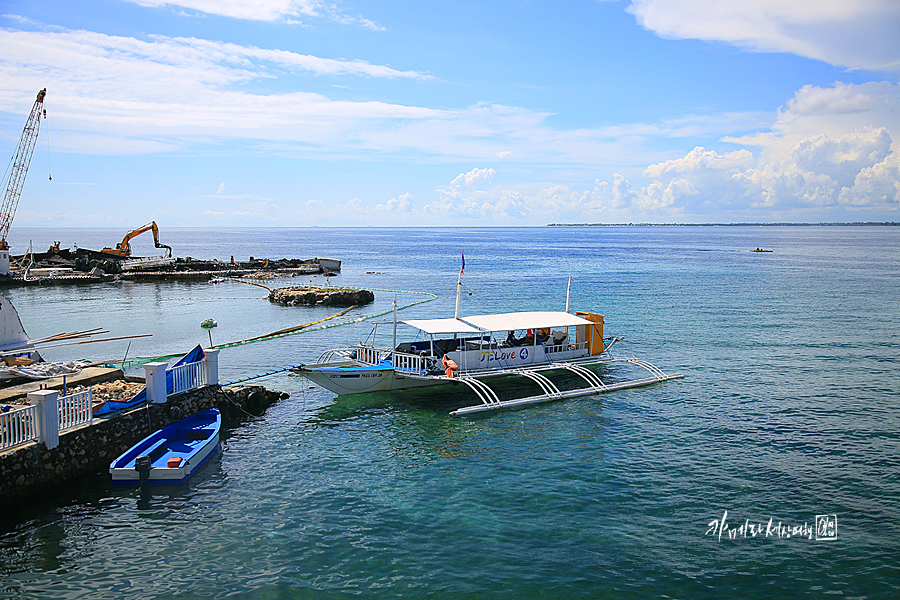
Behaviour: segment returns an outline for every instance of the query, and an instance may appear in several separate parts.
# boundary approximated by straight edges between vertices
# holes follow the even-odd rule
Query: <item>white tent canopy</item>
[[[428,334],[438,334],[461,333],[469,334],[474,333],[481,333],[478,329],[460,320],[448,318],[442,319],[412,320],[406,320],[401,322],[423,331]]]
[[[574,326],[583,325],[592,325],[593,323],[582,318],[565,312],[541,311],[522,312],[472,316],[463,317],[462,320],[477,327],[482,330],[491,332]]]

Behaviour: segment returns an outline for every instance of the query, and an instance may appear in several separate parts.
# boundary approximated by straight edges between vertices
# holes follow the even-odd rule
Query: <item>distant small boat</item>
[[[758,253],[762,252],[766,252],[770,253],[774,251],[772,250],[768,250],[757,247],[754,251],[753,249],[752,252],[756,252]]]
[[[109,469],[114,484],[169,484],[182,482],[207,460],[218,447],[221,424],[221,416],[217,408],[210,408],[166,427],[143,439],[112,462]]]

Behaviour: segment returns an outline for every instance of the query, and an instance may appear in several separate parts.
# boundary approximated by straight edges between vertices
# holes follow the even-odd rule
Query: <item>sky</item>
[[[900,3],[895,0],[741,0],[630,0],[397,2],[393,0],[81,0],[77,2],[0,0],[0,150],[11,159],[38,91],[47,88],[41,130],[13,226],[138,226],[153,220],[165,226],[531,226],[552,223],[647,223],[900,221]]]

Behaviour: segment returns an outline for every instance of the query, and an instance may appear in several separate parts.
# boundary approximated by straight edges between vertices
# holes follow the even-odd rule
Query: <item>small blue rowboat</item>
[[[221,422],[221,417],[217,408],[210,408],[166,427],[145,438],[112,462],[109,469],[114,484],[170,484],[184,481],[211,456],[218,447]]]

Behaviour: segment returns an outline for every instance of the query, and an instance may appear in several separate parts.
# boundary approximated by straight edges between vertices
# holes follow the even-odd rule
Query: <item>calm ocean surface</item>
[[[466,254],[462,314],[564,308],[566,279],[573,275],[571,307],[605,314],[607,335],[625,335],[618,353],[644,358],[685,380],[469,418],[450,417],[449,410],[475,402],[462,389],[339,398],[286,372],[257,382],[292,394],[265,413],[223,433],[223,451],[187,483],[144,495],[133,489],[112,489],[108,473],[98,473],[55,495],[0,514],[0,598],[324,598],[349,596],[471,598],[759,598],[837,595],[848,598],[898,598],[900,590],[900,227],[624,227],[618,228],[441,229],[164,229],[160,237],[179,256],[230,259],[328,256],[343,259],[343,273],[331,283],[377,289],[376,302],[347,316],[361,317],[388,309],[396,293],[401,306],[435,293],[437,299],[403,310],[400,318],[452,317],[461,250]],[[240,340],[328,316],[336,310],[272,306],[258,287],[233,283],[175,283],[5,289],[31,337],[101,326],[115,335],[153,333],[151,338],[46,351],[47,359],[149,357],[184,352],[208,339],[199,322],[215,318],[214,344]],[[365,339],[373,324],[363,322],[222,350],[219,373],[223,382],[315,359],[321,351]],[[120,240],[124,229],[12,229],[12,253],[46,249],[53,240],[96,249]],[[817,514],[836,518],[836,539],[816,539]],[[322,277],[266,282],[273,287],[323,281]],[[141,240],[135,253],[152,254],[152,241]],[[608,376],[638,375],[614,367]],[[774,253],[751,253],[759,245]]]

